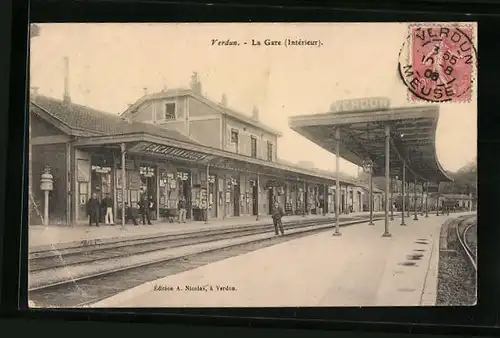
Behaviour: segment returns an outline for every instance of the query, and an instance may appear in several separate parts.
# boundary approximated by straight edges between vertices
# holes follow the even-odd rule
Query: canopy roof
[[[384,176],[385,160],[385,147],[384,126],[388,123],[391,128],[390,168],[392,176],[402,176],[403,159],[406,159],[407,166],[406,177],[410,180],[441,182],[452,180],[441,166],[437,158],[435,143],[436,128],[439,116],[439,106],[413,106],[415,107],[391,108],[363,111],[354,111],[295,116],[289,119],[290,128],[327,150],[335,153],[336,142],[335,137],[335,129],[340,127],[340,156],[345,159],[357,165],[361,166],[365,158],[370,158],[373,162],[373,172],[375,176]]]

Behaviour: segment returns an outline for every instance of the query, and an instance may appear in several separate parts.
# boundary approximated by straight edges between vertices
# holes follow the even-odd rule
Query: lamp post
[[[366,158],[363,162],[362,164],[363,170],[365,173],[369,174],[369,210],[370,214],[369,219],[369,225],[374,225],[373,220],[373,189],[372,180],[373,162],[370,158]]]

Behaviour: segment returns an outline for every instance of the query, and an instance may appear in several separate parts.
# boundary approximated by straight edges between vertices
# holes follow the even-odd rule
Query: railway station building
[[[92,193],[97,193],[100,198],[109,193],[114,202],[115,218],[120,220],[124,201],[135,207],[144,193],[155,203],[153,217],[160,219],[175,214],[180,196],[187,199],[188,219],[196,220],[219,219],[230,217],[267,215],[271,212],[272,201],[278,200],[287,214],[319,214],[319,201],[324,200],[323,213],[333,213],[335,209],[335,175],[331,172],[302,167],[279,160],[276,150],[281,133],[260,122],[258,109],[254,108],[251,117],[229,108],[225,97],[219,102],[212,101],[201,95],[201,83],[194,76],[189,89],[173,89],[145,95],[118,116],[73,103],[67,93],[62,100],[46,97],[32,91],[30,102],[31,145],[30,154],[32,161],[31,179],[32,193],[31,224],[41,224],[44,196],[39,183],[42,172],[48,167],[54,178],[54,188],[49,197],[49,224],[82,224],[88,222],[85,204]],[[356,179],[343,175],[340,181],[341,200],[340,213],[363,211],[363,203],[366,187]],[[373,193],[379,197],[382,192],[378,190]]]

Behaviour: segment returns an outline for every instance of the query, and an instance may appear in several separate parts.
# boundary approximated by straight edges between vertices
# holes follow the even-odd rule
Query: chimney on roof
[[[200,80],[197,72],[193,72],[192,76],[191,77],[190,89],[194,92],[200,95],[202,95],[202,88]]]
[[[143,92],[145,96],[148,95],[148,89],[149,88],[145,87],[143,88]]]
[[[259,110],[257,106],[254,106],[253,109],[252,114],[252,118],[257,121],[259,120]]]
[[[222,94],[221,100],[220,104],[225,107],[227,107],[227,98],[226,94]]]
[[[68,57],[64,57],[64,88],[63,101],[69,103],[71,102],[70,92],[69,77],[69,59]]]
[[[33,86],[30,89],[30,96],[32,97],[36,97],[38,95],[38,91],[39,87]]]

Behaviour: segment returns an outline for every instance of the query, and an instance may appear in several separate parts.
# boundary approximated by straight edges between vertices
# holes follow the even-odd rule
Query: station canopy
[[[385,169],[385,138],[384,129],[386,124],[390,124],[390,166],[391,176],[401,179],[404,159],[406,163],[406,179],[430,182],[434,183],[452,181],[438,161],[435,142],[437,124],[439,116],[439,105],[427,105],[396,108],[391,108],[389,99],[380,97],[339,101],[332,104],[329,112],[325,113],[296,116],[289,118],[289,124],[290,128],[328,151],[335,153],[336,146],[335,133],[336,128],[340,128],[340,157],[357,165],[361,166],[366,158],[370,158],[373,162],[373,176],[383,176]]]

